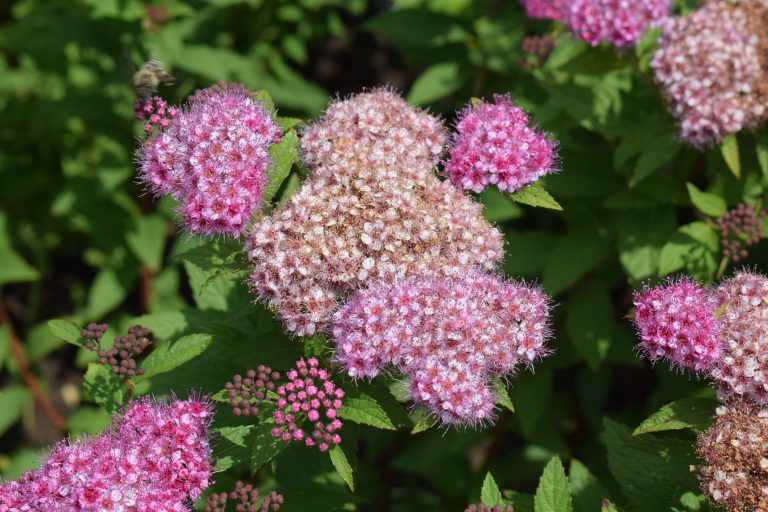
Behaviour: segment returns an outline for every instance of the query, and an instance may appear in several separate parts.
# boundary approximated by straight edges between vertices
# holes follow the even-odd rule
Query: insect
[[[170,85],[174,82],[174,77],[166,71],[161,62],[155,59],[151,59],[143,64],[134,74],[133,81],[134,88],[137,95],[143,98],[149,98],[156,92],[160,82],[166,85]]]

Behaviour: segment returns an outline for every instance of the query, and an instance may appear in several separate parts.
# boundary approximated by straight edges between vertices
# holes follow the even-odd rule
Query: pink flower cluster
[[[155,127],[162,129],[167,127],[170,122],[180,111],[175,107],[168,107],[167,102],[160,97],[152,97],[148,98],[138,98],[134,104],[134,111],[137,120],[145,120],[144,130],[148,135],[152,133]]]
[[[253,213],[260,208],[270,160],[268,152],[270,145],[278,141],[281,133],[271,116],[262,106],[258,105],[242,86],[233,85],[225,88],[209,89],[177,115],[171,123],[157,134],[144,142],[140,152],[140,177],[155,195],[170,195],[181,203],[178,210],[187,228],[201,235],[224,233],[238,236],[247,225]]]
[[[565,21],[568,11],[567,7],[570,0],[521,0],[522,3],[526,10],[527,15],[531,18],[556,20],[559,21]]]
[[[211,473],[209,436],[207,431],[212,415],[211,404],[196,399],[174,400],[171,404],[159,403],[144,398],[131,403],[121,418],[116,418],[111,429],[98,436],[58,445],[39,468],[23,474],[18,481],[10,481],[0,485],[0,512],[44,511],[49,512],[105,512],[187,512],[192,510],[191,501],[197,499],[208,486]]]
[[[341,438],[337,432],[341,429],[342,423],[337,417],[338,411],[342,406],[343,390],[337,387],[329,377],[327,370],[319,368],[317,359],[311,357],[308,361],[300,360],[296,363],[296,368],[287,372],[289,382],[277,388],[277,409],[273,415],[276,426],[272,430],[273,437],[287,441],[303,441],[307,447],[317,446],[321,452],[325,452],[332,446],[340,444]],[[311,434],[305,433],[301,426],[306,418],[314,425]]]
[[[443,132],[437,119],[410,106],[396,94],[385,90],[376,90],[339,101],[329,107],[327,113],[304,132],[301,139],[302,156],[314,170],[303,186],[270,216],[256,223],[248,239],[248,254],[253,265],[252,286],[260,301],[274,308],[287,330],[301,336],[311,335],[327,327],[338,300],[372,280],[390,281],[407,276],[429,273],[441,276],[465,273],[477,268],[490,271],[503,255],[501,234],[482,218],[482,207],[449,183],[440,180],[433,171],[442,148]]]
[[[332,331],[336,344],[336,359],[352,378],[374,377],[388,365],[393,365],[409,378],[410,397],[446,424],[473,425],[491,418],[495,400],[489,381],[495,376],[512,373],[519,363],[529,365],[549,352],[544,345],[550,334],[548,326],[549,304],[547,296],[537,287],[479,274],[469,274],[450,278],[414,277],[393,283],[383,282],[359,291],[334,314]]]
[[[719,228],[722,251],[724,257],[737,261],[748,256],[747,248],[755,244],[765,237],[764,219],[766,212],[762,210],[756,211],[754,207],[743,204],[739,204],[736,208],[730,210],[716,220]]]
[[[722,354],[719,364],[715,366],[712,375],[718,387],[718,395],[724,399],[745,398],[752,402],[762,405],[768,405],[768,278],[762,275],[745,271],[737,273],[731,278],[721,283],[717,290],[717,299],[723,309],[721,320],[724,339]]]
[[[593,46],[604,42],[621,49],[635,45],[642,37],[648,28],[659,26],[669,14],[671,7],[671,0],[644,0],[640,1],[626,0],[571,0],[568,9],[567,21],[575,36]]]
[[[637,311],[635,321],[640,339],[639,351],[653,361],[663,357],[679,367],[703,372],[715,382],[719,397],[725,401],[743,399],[755,404],[768,405],[768,277],[742,270],[713,289],[703,288],[685,278],[654,288],[647,288],[635,296]]]
[[[767,80],[765,61],[761,61],[767,40],[755,6],[748,8],[756,0],[747,0],[731,6],[729,2],[709,2],[690,15],[669,18],[664,24],[658,49],[651,64],[671,111],[679,119],[679,130],[682,138],[696,146],[705,146],[722,141],[727,135],[758,126],[766,117],[765,89]],[[763,15],[768,11],[768,6],[762,5]]]
[[[653,362],[663,358],[669,360],[671,365],[700,372],[710,369],[720,356],[722,337],[715,313],[718,303],[707,289],[685,277],[675,281],[670,280],[666,285],[650,288],[646,287],[642,292],[635,293],[634,303],[636,307],[635,322],[640,340],[639,349],[642,354]]]
[[[556,171],[555,164],[557,157],[555,143],[549,140],[546,134],[529,127],[530,117],[521,109],[515,106],[508,96],[495,95],[493,102],[481,102],[474,106],[467,106],[459,115],[455,133],[448,147],[449,157],[445,165],[445,172],[454,184],[465,189],[480,192],[489,184],[496,185],[502,192],[515,192],[545,175]]]

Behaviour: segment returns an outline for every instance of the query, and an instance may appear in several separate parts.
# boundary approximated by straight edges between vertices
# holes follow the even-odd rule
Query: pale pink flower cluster
[[[593,46],[604,42],[620,49],[636,45],[649,27],[658,27],[670,13],[671,5],[670,0],[571,0],[568,9],[567,21],[575,36]]]
[[[556,171],[556,144],[550,140],[546,134],[529,126],[530,118],[523,110],[515,106],[508,96],[495,95],[493,103],[482,101],[475,105],[467,106],[459,115],[455,133],[448,147],[449,157],[445,165],[445,172],[454,184],[464,189],[480,192],[488,185],[494,185],[504,192],[514,192],[532,183],[543,176]]]
[[[39,468],[23,474],[18,481],[10,481],[0,485],[0,512],[44,511],[49,512],[162,512],[188,512],[193,510],[191,504],[208,487],[211,474],[211,452],[208,429],[212,414],[211,404],[197,399],[175,400],[170,404],[159,403],[143,398],[130,404],[122,417],[116,418],[111,428],[97,437],[62,443],[55,448]]]
[[[472,273],[449,278],[413,277],[394,282],[380,282],[358,292],[334,314],[332,331],[336,344],[336,359],[349,376],[372,378],[389,365],[394,366],[408,378],[410,397],[446,424],[470,426],[491,418],[496,398],[490,384],[491,378],[511,374],[520,363],[528,366],[548,352],[545,343],[549,336],[549,299],[538,287],[485,275]]]
[[[665,358],[674,366],[699,372],[706,371],[717,361],[720,356],[722,337],[715,313],[718,304],[709,290],[685,277],[675,281],[670,280],[667,284],[651,288],[645,287],[642,292],[635,292],[634,303],[636,307],[635,322],[640,340],[638,347],[641,354],[653,362]]]
[[[720,284],[717,290],[717,297],[723,311],[721,318],[724,336],[723,353],[712,374],[718,387],[718,394],[722,399],[744,398],[761,405],[768,405],[768,279],[764,275],[743,271]]]
[[[696,146],[705,146],[722,141],[727,135],[758,126],[764,120],[766,113],[765,95],[760,92],[766,85],[766,71],[760,55],[763,51],[760,40],[764,26],[751,19],[756,16],[751,9],[742,8],[748,1],[735,6],[727,2],[709,2],[690,15],[669,18],[664,24],[658,49],[651,64],[671,112],[678,118],[681,137]]]
[[[277,408],[273,415],[276,426],[271,430],[272,436],[287,442],[293,441],[302,442],[308,447],[317,446],[321,452],[325,452],[332,446],[340,444],[341,438],[338,432],[343,425],[337,416],[345,392],[331,380],[327,370],[320,368],[317,358],[311,358],[307,361],[299,360],[296,364],[296,368],[287,372],[288,383],[277,388]],[[309,420],[314,427],[310,435],[301,428],[304,420]]]
[[[531,18],[556,20],[559,21],[565,21],[568,11],[567,7],[570,0],[521,0],[522,3],[526,10],[527,15]]]
[[[175,116],[172,122],[158,133],[144,142],[140,151],[140,177],[156,196],[169,194],[181,203],[178,210],[188,230],[203,235],[222,233],[238,236],[250,221],[252,215],[260,208],[270,160],[268,149],[274,143],[278,142],[281,132],[269,113],[251,97],[242,86],[233,85],[225,88],[209,88]]]
[[[271,215],[255,224],[248,238],[248,253],[253,266],[251,278],[253,289],[261,301],[274,309],[288,331],[301,336],[311,335],[327,326],[338,301],[371,280],[391,281],[402,277],[423,274],[442,276],[466,273],[476,268],[490,270],[503,256],[502,235],[482,218],[482,207],[449,183],[440,180],[433,171],[440,154],[444,138],[442,127],[437,119],[408,105],[401,97],[387,90],[376,90],[333,103],[326,114],[304,132],[301,141],[302,157],[314,169],[300,189]]]

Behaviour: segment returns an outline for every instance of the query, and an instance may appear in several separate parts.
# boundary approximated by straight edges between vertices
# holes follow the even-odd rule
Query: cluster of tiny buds
[[[110,366],[113,373],[126,379],[144,374],[144,368],[137,368],[135,357],[143,353],[146,348],[152,343],[152,331],[136,324],[129,329],[127,335],[116,337],[113,346],[105,350],[101,345],[101,339],[108,326],[103,324],[90,323],[80,331],[80,335],[87,340],[86,347],[97,353],[100,363]]]
[[[341,429],[342,423],[337,417],[345,393],[331,381],[327,370],[319,368],[317,359],[311,358],[307,361],[299,360],[294,368],[287,373],[288,383],[277,388],[278,399],[277,408],[273,415],[276,426],[271,431],[273,436],[287,442],[293,441],[304,442],[307,447],[317,446],[321,452],[327,451],[331,446],[340,444],[341,438],[337,431]],[[311,434],[305,433],[301,426],[303,419],[307,419],[314,425]]]
[[[514,512],[512,505],[493,505],[493,506],[482,504],[471,504],[466,508],[465,512]]]
[[[260,512],[279,511],[284,500],[284,497],[272,490],[259,505],[258,503],[260,495],[258,490],[254,489],[251,484],[245,484],[241,481],[237,481],[235,485],[234,490],[228,493],[214,493],[208,497],[206,504],[205,512],[225,512],[228,500],[238,500],[234,510],[237,512]]]
[[[766,212],[762,210],[758,211],[753,207],[742,203],[727,212],[716,220],[720,233],[723,256],[734,261],[738,261],[748,256],[747,248],[759,242],[765,235],[765,228],[763,222]]]
[[[168,107],[167,102],[160,97],[138,98],[134,104],[134,111],[137,120],[145,121],[144,130],[147,135],[151,134],[156,126],[163,128],[167,127],[171,118],[175,117],[179,111],[176,107]]]
[[[523,40],[521,49],[526,56],[519,60],[519,64],[523,69],[530,70],[536,69],[541,67],[545,64],[556,45],[555,39],[551,36],[547,34],[539,36],[526,36]]]
[[[228,390],[228,394],[234,415],[239,416],[255,416],[259,414],[259,410],[257,403],[267,398],[267,392],[275,390],[275,382],[280,379],[280,373],[272,370],[268,367],[260,364],[256,369],[252,369],[247,372],[245,378],[240,375],[235,375],[231,382],[225,383],[225,389]]]

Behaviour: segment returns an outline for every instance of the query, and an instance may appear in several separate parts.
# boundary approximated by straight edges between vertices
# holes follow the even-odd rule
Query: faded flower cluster
[[[333,103],[324,116],[306,129],[301,138],[301,152],[305,161],[314,170],[299,190],[271,215],[255,224],[248,238],[248,253],[253,265],[251,280],[257,298],[274,309],[288,331],[301,336],[311,335],[327,326],[338,301],[367,282],[374,280],[392,281],[403,277],[424,274],[444,276],[463,274],[478,268],[489,270],[501,259],[503,253],[501,233],[482,218],[482,207],[449,183],[440,180],[433,171],[442,150],[444,139],[442,126],[437,119],[410,106],[395,93],[385,90],[376,90]]]
[[[765,237],[764,219],[766,215],[765,211],[757,210],[753,207],[742,203],[727,212],[717,219],[723,256],[734,261],[738,261],[748,256],[747,248],[755,244]]]
[[[491,417],[496,400],[489,381],[495,377],[510,374],[521,364],[529,366],[547,353],[549,299],[539,288],[511,281],[506,282],[494,276],[470,274],[448,278],[412,277],[394,283],[382,282],[358,292],[333,317],[333,335],[337,346],[336,359],[350,376],[372,378],[389,365],[397,367],[409,380],[408,387],[411,398],[446,424],[476,425]]]
[[[55,447],[39,468],[25,473],[16,481],[5,482],[0,487],[0,512],[42,511],[51,512],[102,512],[106,510],[132,512],[188,512],[193,510],[191,504],[208,487],[211,476],[211,452],[208,429],[212,414],[212,404],[197,399],[175,400],[171,404],[153,402],[146,397],[130,403],[123,415],[114,419],[112,427],[97,437],[62,443]]]
[[[733,5],[729,2],[708,2],[690,15],[670,18],[664,23],[658,49],[651,64],[671,112],[678,118],[681,137],[696,146],[705,146],[722,141],[727,135],[758,126],[766,117],[766,89],[768,82],[766,47],[768,40],[764,29],[768,16],[768,6],[761,0],[741,0]]]
[[[179,202],[178,212],[189,230],[202,235],[223,233],[238,237],[261,206],[270,158],[268,151],[270,145],[277,142],[281,133],[270,113],[257,103],[242,86],[232,85],[224,88],[211,88],[203,92],[176,115],[169,124],[144,142],[139,153],[141,179],[155,195],[170,195]]]

